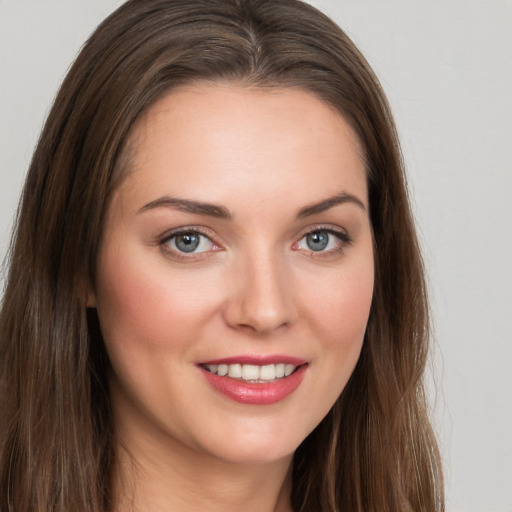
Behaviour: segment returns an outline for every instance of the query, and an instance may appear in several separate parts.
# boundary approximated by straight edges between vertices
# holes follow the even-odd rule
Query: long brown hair
[[[376,280],[371,312],[361,356],[349,382],[329,414],[297,450],[294,458],[292,503],[295,511],[307,512],[438,512],[444,510],[441,468],[436,443],[428,418],[422,380],[427,356],[429,325],[423,268],[409,205],[399,145],[390,111],[378,81],[362,56],[342,30],[316,9],[298,0],[130,0],[103,22],[89,39],[66,77],[44,127],[28,173],[10,252],[10,265],[0,320],[0,511],[111,511],[111,482],[114,469],[114,436],[107,381],[109,367],[95,311],[85,308],[87,283],[94,282],[96,257],[109,196],[122,178],[128,156],[124,146],[133,123],[150,104],[174,87],[199,81],[230,82],[256,87],[296,87],[309,92],[336,108],[353,127],[364,149],[375,250]]]

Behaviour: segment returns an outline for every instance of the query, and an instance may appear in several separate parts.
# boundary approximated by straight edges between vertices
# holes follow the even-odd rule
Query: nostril
[[[225,314],[226,322],[233,328],[240,329],[252,333],[264,334],[288,327],[294,322],[294,309],[288,300],[281,298],[276,298],[270,299],[252,295],[238,300],[233,300],[226,305]]]
[[[236,277],[232,282],[225,302],[225,315],[226,321],[230,327],[242,330],[251,334],[265,335],[290,326],[295,320],[296,315],[294,298],[289,285],[287,262],[270,249],[262,251],[262,239],[255,242],[256,246],[240,252],[236,262],[237,268],[235,273]]]

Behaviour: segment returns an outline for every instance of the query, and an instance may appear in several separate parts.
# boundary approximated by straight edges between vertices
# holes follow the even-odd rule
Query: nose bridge
[[[290,324],[294,319],[295,308],[287,268],[284,257],[271,247],[264,248],[260,245],[259,250],[241,255],[238,267],[239,271],[235,278],[235,290],[228,305],[228,322],[233,326],[248,328],[259,333],[268,333],[282,326]]]

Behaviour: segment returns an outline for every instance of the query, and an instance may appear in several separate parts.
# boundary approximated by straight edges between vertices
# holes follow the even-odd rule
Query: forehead
[[[233,201],[233,193],[252,192],[262,197],[271,196],[273,191],[296,196],[318,194],[322,199],[349,187],[366,201],[366,179],[362,152],[357,138],[349,125],[337,111],[308,92],[290,88],[268,89],[250,88],[231,85],[196,85],[175,90],[154,103],[136,123],[129,138],[129,173],[125,183],[140,192],[146,191],[148,201],[161,189],[161,193],[191,197],[214,192],[216,201]]]

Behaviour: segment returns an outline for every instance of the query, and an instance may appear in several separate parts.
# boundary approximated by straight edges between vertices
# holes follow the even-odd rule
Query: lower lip
[[[206,379],[214,389],[231,399],[242,404],[261,405],[268,405],[276,403],[282,400],[294,392],[301,383],[305,375],[307,365],[301,365],[295,372],[288,376],[268,383],[252,383],[227,377],[222,377],[212,373],[205,369],[200,367]]]

